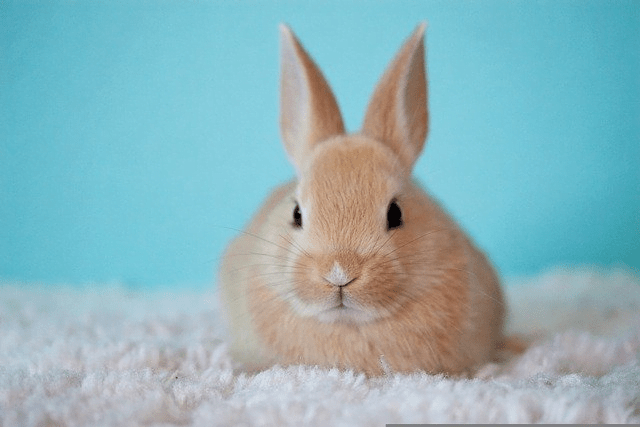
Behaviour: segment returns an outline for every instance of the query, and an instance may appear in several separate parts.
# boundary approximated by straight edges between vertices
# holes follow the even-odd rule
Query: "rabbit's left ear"
[[[424,33],[426,26],[423,22],[413,33],[405,43],[385,72],[378,84],[368,106],[363,125],[362,133],[388,145],[399,157],[404,166],[410,171],[422,150],[424,146],[428,128],[427,93],[425,66],[424,43]]]
[[[280,25],[281,39],[281,72],[280,127],[285,148],[299,176],[302,167],[314,145],[323,141],[332,136],[340,135],[344,133],[343,121],[336,100],[329,86],[321,72],[310,57],[305,51],[291,30],[286,25]]]

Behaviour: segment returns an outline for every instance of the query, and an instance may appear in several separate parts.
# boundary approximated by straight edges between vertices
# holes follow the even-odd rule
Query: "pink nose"
[[[324,276],[323,276],[326,281],[335,286],[340,287],[345,286],[352,282],[355,278],[351,277],[340,264],[335,260],[331,270]]]

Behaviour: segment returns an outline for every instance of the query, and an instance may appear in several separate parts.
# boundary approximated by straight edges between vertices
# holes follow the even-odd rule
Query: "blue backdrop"
[[[224,244],[245,224],[271,188],[294,174],[280,145],[278,125],[279,22],[288,22],[324,71],[335,92],[350,130],[358,129],[371,91],[389,60],[420,20],[428,20],[427,56],[430,97],[431,128],[426,150],[416,167],[416,174],[491,255],[503,275],[532,274],[559,264],[640,267],[640,1],[404,1],[242,2],[186,1],[3,1],[0,11],[0,279],[73,283],[120,281],[134,285],[211,284]]]

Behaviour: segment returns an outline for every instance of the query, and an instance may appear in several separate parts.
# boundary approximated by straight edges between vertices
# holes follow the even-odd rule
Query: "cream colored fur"
[[[361,133],[346,135],[336,100],[322,74],[288,28],[282,27],[281,127],[284,145],[297,173],[297,179],[276,189],[243,232],[228,246],[220,270],[221,299],[230,330],[232,354],[249,369],[258,369],[274,363],[291,364],[299,363],[357,369],[373,376],[389,371],[466,372],[493,359],[501,342],[504,304],[497,276],[486,258],[443,210],[411,179],[411,170],[423,147],[428,128],[427,98],[424,58],[424,25],[420,25],[408,39],[379,82],[368,107]],[[402,226],[387,229],[387,212],[392,201],[402,211]],[[301,214],[302,227],[295,227],[292,214],[297,205]]]

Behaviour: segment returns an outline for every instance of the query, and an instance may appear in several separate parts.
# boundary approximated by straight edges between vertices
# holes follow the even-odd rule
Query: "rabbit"
[[[303,364],[351,370],[371,376],[419,371],[463,375],[494,359],[502,340],[505,306],[499,280],[490,262],[446,212],[412,179],[412,169],[425,144],[428,121],[424,42],[425,24],[421,23],[408,38],[379,81],[368,106],[361,131],[346,135],[339,107],[324,76],[288,26],[281,24],[280,126],[284,148],[295,169],[295,179],[275,189],[245,229],[225,250],[219,270],[219,290],[223,316],[228,327],[231,356],[250,372],[276,365]]]

